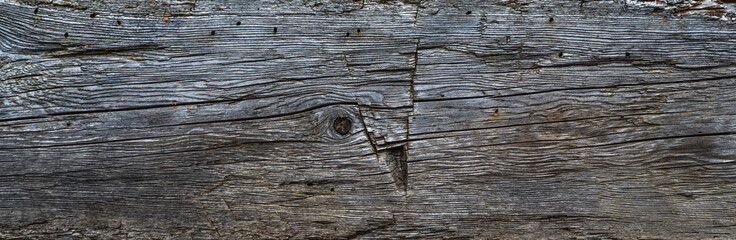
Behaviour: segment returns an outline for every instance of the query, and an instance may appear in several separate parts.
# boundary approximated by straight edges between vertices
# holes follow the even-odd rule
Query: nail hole
[[[359,27],[357,30],[357,33],[360,33],[361,31],[361,29]]]
[[[91,13],[90,16],[90,18],[95,18],[97,15],[97,13]]]
[[[66,122],[66,126],[69,127],[72,125],[72,122]]]
[[[346,37],[350,37],[350,33],[348,31],[346,34]]]
[[[625,56],[628,57],[630,56],[630,53],[629,52],[625,52]]]
[[[549,18],[549,23],[554,23],[554,18],[552,17]]]
[[[562,52],[560,52],[556,55],[561,58],[562,56],[563,58],[564,53]]]
[[[237,23],[236,21],[236,25],[239,26],[242,24],[239,20]]]
[[[274,27],[273,29],[273,33],[277,33],[278,30],[277,27]]]
[[[500,114],[499,110],[497,109],[495,109],[493,115],[494,117],[498,117]]]
[[[69,34],[68,33],[64,33],[64,37],[67,38],[69,37]]]
[[[338,133],[342,135],[346,135],[350,132],[352,123],[350,119],[345,117],[339,117],[334,120],[333,125],[334,130]]]
[[[211,31],[210,35],[215,35],[216,33],[216,31],[212,30],[214,31]]]
[[[34,14],[38,14],[39,10],[39,8],[35,8],[34,10]]]
[[[467,10],[466,15],[468,15],[472,14],[472,11],[468,11]]]
[[[330,188],[330,191],[333,192],[334,192],[334,188]]]
[[[120,20],[117,20],[116,22],[119,27],[122,23]]]

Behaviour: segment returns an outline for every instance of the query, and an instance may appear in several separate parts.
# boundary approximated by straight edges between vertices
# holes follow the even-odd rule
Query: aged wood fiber
[[[100,1],[96,0],[0,0],[0,239],[224,239],[385,238],[618,239],[735,239],[736,235],[736,28],[730,4],[713,1],[664,2],[662,7],[635,1],[425,0],[418,1],[286,0],[243,1],[215,0]],[[337,119],[351,126],[333,126]]]

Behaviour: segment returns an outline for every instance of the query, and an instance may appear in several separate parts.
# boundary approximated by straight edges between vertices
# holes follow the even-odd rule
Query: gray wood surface
[[[0,239],[338,239],[361,238],[600,239],[735,239],[736,235],[736,28],[732,1],[723,1],[423,0],[274,0],[252,1],[207,0],[117,1],[71,0],[0,0]]]

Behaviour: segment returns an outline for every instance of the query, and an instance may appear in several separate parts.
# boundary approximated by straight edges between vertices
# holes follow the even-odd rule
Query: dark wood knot
[[[333,123],[333,127],[336,132],[342,135],[345,135],[349,133],[351,129],[352,125],[352,123],[350,119],[345,117],[337,117],[334,121]]]

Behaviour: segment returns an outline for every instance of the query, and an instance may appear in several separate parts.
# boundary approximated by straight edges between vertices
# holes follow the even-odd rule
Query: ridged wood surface
[[[729,1],[696,1],[658,6],[639,1],[495,0],[486,1],[284,0],[256,1],[200,0],[160,1],[35,0],[0,0],[0,239],[344,239],[355,238],[590,239],[736,239],[736,25]],[[334,127],[337,119],[349,119],[349,130],[343,135]]]

